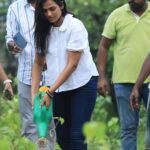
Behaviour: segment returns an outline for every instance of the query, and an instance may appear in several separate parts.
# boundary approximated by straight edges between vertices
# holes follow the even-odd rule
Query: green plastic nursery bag
[[[48,109],[47,110],[45,105],[41,107],[40,106],[41,103],[43,99],[42,97],[47,93],[43,92],[39,92],[35,95],[34,102],[34,111],[33,109],[34,113],[33,111],[34,117],[33,115],[34,119],[33,117],[35,123],[37,127],[38,135],[39,138],[46,137],[47,133],[48,126],[52,119],[52,115],[53,117],[52,112],[53,112],[52,109],[52,102],[51,100],[50,105]]]

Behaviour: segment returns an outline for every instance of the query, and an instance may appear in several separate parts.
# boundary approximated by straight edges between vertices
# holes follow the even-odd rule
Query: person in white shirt
[[[10,94],[12,98],[13,95],[13,91],[11,83],[12,82],[8,77],[5,72],[2,65],[0,63],[0,80],[3,81],[4,87],[3,93],[4,95],[7,90]]]
[[[65,122],[63,125],[58,125],[56,128],[56,132],[58,143],[63,150],[87,150],[87,146],[84,141],[84,137],[82,133],[82,127],[85,122],[90,120],[91,115],[95,104],[96,98],[97,83],[98,73],[95,65],[92,58],[90,51],[88,39],[88,34],[82,22],[67,12],[67,8],[65,0],[41,0],[37,2],[37,6],[35,12],[35,34],[34,32],[36,49],[37,49],[32,73],[32,101],[36,93],[37,93],[40,81],[44,61],[46,58],[48,73],[50,80],[49,88],[46,93],[47,93],[44,97],[41,106],[46,105],[47,109],[51,101],[53,96],[53,109],[54,117],[60,117],[64,118]]]
[[[12,54],[17,54],[18,58],[18,72],[17,76],[19,81],[18,85],[19,105],[19,110],[21,115],[22,127],[22,136],[24,136],[31,140],[31,141],[35,142],[38,140],[38,136],[36,127],[34,123],[33,122],[33,112],[31,102],[31,91],[32,69],[35,56],[34,35],[33,36],[34,30],[34,16],[36,0],[17,0],[9,6],[7,14],[7,18],[6,29],[7,33],[6,38],[6,44],[10,52],[14,53]],[[20,33],[23,38],[27,43],[25,47],[26,48],[21,49],[14,40],[14,36],[18,33]],[[50,138],[49,134],[48,133],[49,143],[50,149],[52,150],[54,146],[54,140]],[[43,85],[47,84],[45,81],[45,78],[48,83],[48,77],[43,72]],[[54,126],[51,124],[50,128],[54,128]],[[23,41],[20,39],[18,39],[18,41]],[[18,43],[21,44],[21,42]]]

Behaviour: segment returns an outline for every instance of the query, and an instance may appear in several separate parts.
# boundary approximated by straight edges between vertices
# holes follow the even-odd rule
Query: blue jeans
[[[95,105],[96,98],[97,82],[97,77],[92,77],[89,82],[85,85],[77,89],[64,92],[56,93],[54,96],[53,103],[53,107],[54,117],[60,117],[64,118],[65,121],[63,125],[58,125],[56,128],[57,139],[58,143],[62,149],[63,150],[87,150],[87,146],[84,142],[85,139],[82,133],[82,128],[84,123],[90,120],[91,115],[94,107]]]
[[[127,83],[124,83],[120,84],[114,84],[114,88],[117,102],[118,111],[120,119],[121,131],[121,139],[122,149],[125,150],[137,150],[137,133],[139,121],[139,113],[140,109],[133,111],[131,110],[129,98],[134,84]],[[142,99],[143,101],[145,106],[147,106],[148,96],[149,91],[148,86],[148,84],[144,84],[140,89],[139,94],[139,102],[140,104]]]

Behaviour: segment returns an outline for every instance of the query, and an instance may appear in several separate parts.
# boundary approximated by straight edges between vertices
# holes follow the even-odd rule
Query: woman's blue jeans
[[[114,84],[114,88],[116,97],[118,110],[120,119],[121,131],[121,139],[122,149],[125,150],[137,150],[137,133],[139,121],[139,110],[141,109],[135,110],[136,111],[131,110],[129,98],[134,84],[127,83],[123,83],[121,84]],[[139,97],[139,104],[143,100],[145,106],[147,106],[149,89],[148,88],[148,84],[144,84],[140,89],[139,92],[140,96]],[[144,138],[143,141],[144,143]]]
[[[95,105],[96,98],[97,82],[97,77],[92,77],[89,82],[85,85],[77,89],[69,91],[57,93],[54,95],[53,104],[54,117],[60,117],[64,118],[65,121],[63,125],[59,124],[56,128],[57,139],[58,143],[62,149],[63,150],[87,150],[87,146],[84,142],[85,139],[82,133],[82,128],[84,123],[90,120],[91,115],[94,107]]]

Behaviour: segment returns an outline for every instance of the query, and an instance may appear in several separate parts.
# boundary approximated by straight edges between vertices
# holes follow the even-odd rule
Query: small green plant
[[[0,136],[1,134],[0,141],[0,149],[3,150],[33,150],[35,149],[35,145],[32,142],[25,138],[21,137],[20,121],[20,117],[18,111],[18,99],[16,95],[11,102],[5,99],[0,98],[0,121]]]

